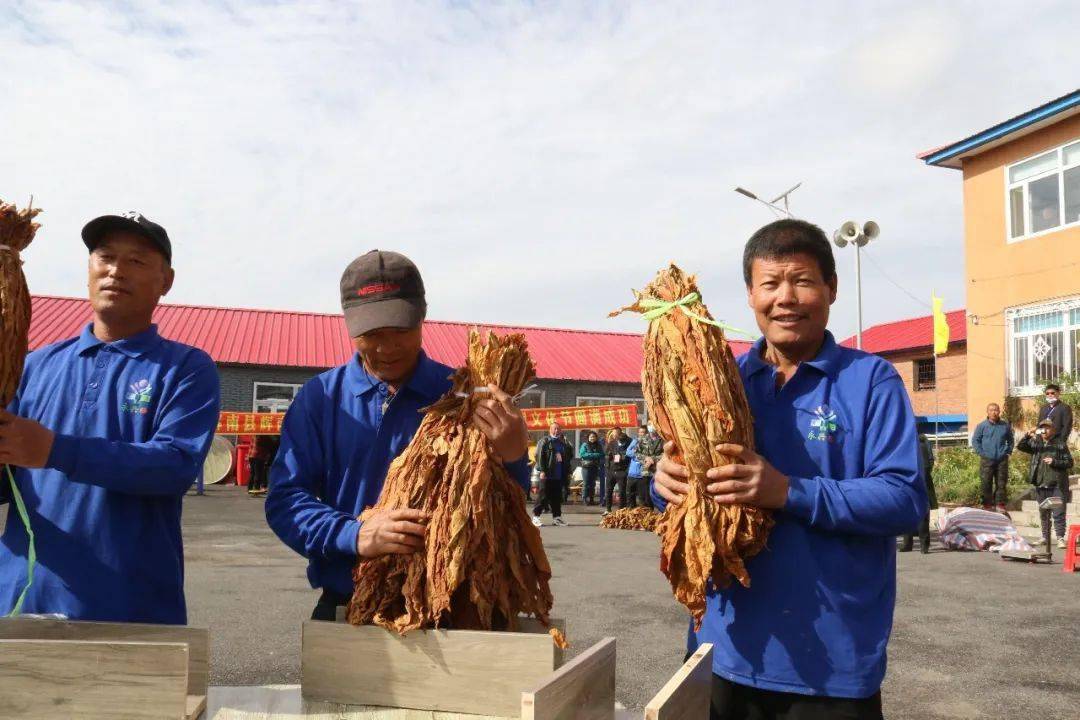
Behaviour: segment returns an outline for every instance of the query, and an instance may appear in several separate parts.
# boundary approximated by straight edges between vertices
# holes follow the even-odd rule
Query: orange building
[[[967,410],[971,424],[982,418],[986,404],[1012,395],[1029,403],[1045,383],[1065,373],[1080,372],[1080,134],[1080,94],[1078,90],[959,141],[918,156],[929,165],[961,170],[963,178],[967,336]]]

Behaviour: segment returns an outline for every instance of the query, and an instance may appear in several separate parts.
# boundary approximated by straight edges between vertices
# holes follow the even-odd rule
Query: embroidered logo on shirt
[[[838,429],[836,413],[830,409],[828,405],[822,405],[813,411],[815,416],[810,423],[810,430],[806,439],[827,442],[834,442],[836,433]]]
[[[127,402],[123,403],[121,407],[122,411],[134,414],[147,414],[150,406],[153,387],[148,380],[143,379],[129,385],[130,392],[126,396]]]

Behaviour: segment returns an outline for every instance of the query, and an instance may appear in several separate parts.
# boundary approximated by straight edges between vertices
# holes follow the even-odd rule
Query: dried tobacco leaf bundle
[[[743,505],[720,505],[707,498],[705,473],[709,468],[732,463],[737,459],[719,454],[714,448],[723,441],[754,448],[752,419],[735,361],[722,331],[700,299],[695,280],[673,264],[639,293],[635,303],[611,315],[626,311],[643,312],[651,321],[644,339],[643,389],[650,417],[663,438],[676,442],[676,460],[690,469],[689,494],[682,504],[668,504],[656,531],[661,537],[661,568],[670,580],[676,599],[689,609],[698,627],[704,614],[707,583],[710,579],[715,587],[727,587],[733,577],[748,588],[751,580],[743,562],[763,549],[773,520],[769,511]]]
[[[623,508],[607,514],[601,519],[600,527],[608,529],[641,530],[655,531],[662,514],[650,508],[644,507]]]
[[[40,225],[32,220],[41,210],[30,207],[19,211],[15,205],[0,201],[0,407],[6,407],[17,390],[28,348],[28,337],[31,314],[31,305],[29,292],[22,269],[20,254],[32,241]]]
[[[353,624],[375,624],[402,634],[418,628],[449,627],[460,629],[513,630],[519,614],[534,615],[546,625],[553,600],[549,585],[551,571],[538,529],[532,524],[521,487],[510,477],[501,460],[494,456],[484,434],[471,423],[473,408],[485,395],[474,390],[492,384],[515,396],[536,373],[523,334],[498,337],[488,332],[485,343],[475,329],[470,332],[467,365],[455,373],[451,391],[429,408],[408,448],[391,464],[380,498],[360,519],[377,510],[412,508],[430,513],[424,550],[410,555],[390,555],[358,562],[353,574],[355,589],[348,608],[348,621]]]

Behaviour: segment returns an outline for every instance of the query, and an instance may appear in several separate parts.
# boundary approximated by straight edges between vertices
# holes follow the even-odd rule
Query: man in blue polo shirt
[[[895,536],[914,531],[927,508],[927,495],[919,473],[916,426],[903,383],[891,365],[878,357],[838,346],[825,327],[838,285],[831,248],[824,232],[810,223],[785,218],[757,230],[745,246],[743,266],[749,301],[763,337],[737,361],[754,419],[756,452],[736,445],[722,445],[719,450],[742,461],[708,471],[708,492],[715,502],[747,504],[775,510],[776,522],[765,549],[746,563],[753,585],[710,590],[701,630],[688,636],[690,649],[705,642],[714,644],[713,717],[724,719],[882,718],[880,686],[883,679],[895,598]],[[685,498],[687,470],[670,459],[670,442],[654,478],[654,498],[660,507]]]
[[[29,354],[18,391],[7,411],[0,411],[0,462],[14,467],[16,484],[24,501],[36,542],[37,566],[20,610],[29,613],[59,613],[74,619],[182,624],[186,622],[181,521],[181,499],[202,467],[219,415],[219,384],[215,365],[203,351],[161,338],[151,320],[156,305],[172,286],[171,245],[166,230],[137,213],[100,217],[87,224],[81,235],[90,252],[88,288],[93,320],[80,335]],[[28,534],[14,507],[9,507],[6,527],[0,539],[0,614],[15,608],[27,582]],[[0,486],[3,501],[12,500],[6,476]]]
[[[378,499],[391,461],[404,450],[421,424],[422,410],[450,390],[452,369],[428,358],[421,348],[422,326],[427,307],[422,279],[413,262],[398,253],[374,250],[354,260],[343,273],[340,287],[345,324],[358,353],[345,364],[313,378],[300,389],[283,422],[279,452],[272,467],[265,509],[269,526],[287,545],[308,559],[308,578],[312,587],[323,590],[311,618],[334,621],[337,607],[347,604],[353,592],[351,572],[358,558],[411,553],[423,548],[426,517],[420,510],[400,509],[381,512],[360,523],[357,516]],[[507,393],[489,385],[490,397],[478,405],[474,420],[525,492],[529,489],[528,438],[524,420]]]

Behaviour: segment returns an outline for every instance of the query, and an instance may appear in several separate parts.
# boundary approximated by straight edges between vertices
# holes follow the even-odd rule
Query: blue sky
[[[915,153],[959,138],[1076,88],[1077,43],[1062,23],[1073,16],[1066,3],[836,3],[623,3],[15,2],[0,0],[0,76],[0,198],[24,202],[31,193],[46,211],[40,236],[24,258],[33,292],[79,296],[85,292],[85,253],[77,237],[83,222],[101,213],[136,209],[165,225],[174,239],[178,278],[171,302],[336,312],[339,274],[350,259],[372,248],[397,249],[413,257],[426,277],[431,318],[636,331],[640,318],[605,318],[670,259],[698,274],[712,312],[739,327],[751,326],[739,267],[742,244],[771,212],[732,191],[739,184],[768,196],[802,181],[791,202],[794,212],[832,232],[844,219],[877,219],[883,231],[863,267],[867,324],[928,312],[882,276],[880,268],[920,299],[936,289],[950,309],[963,306],[961,189],[959,172],[924,167]],[[831,323],[838,336],[854,332],[853,254],[838,250],[841,290]]]

